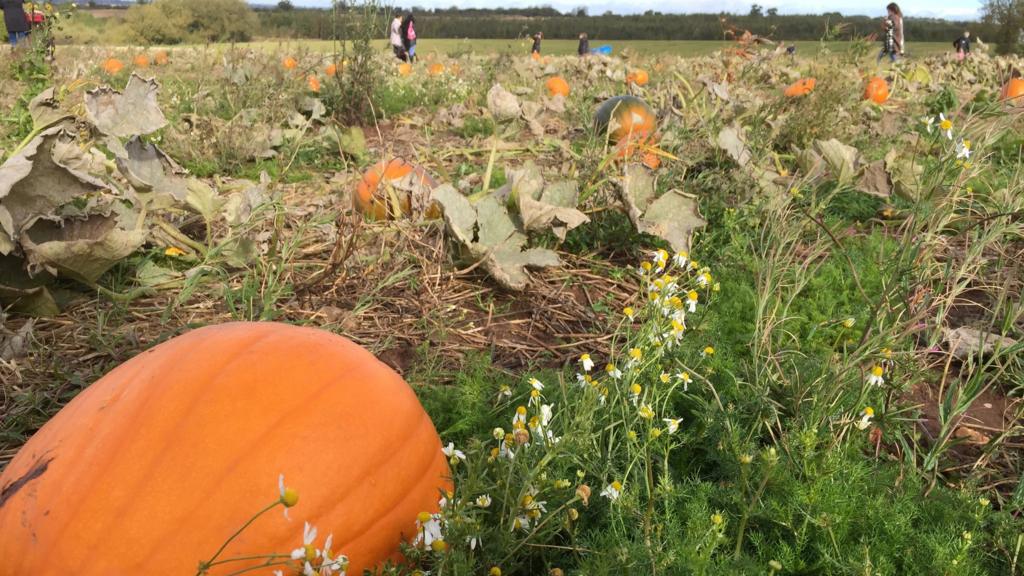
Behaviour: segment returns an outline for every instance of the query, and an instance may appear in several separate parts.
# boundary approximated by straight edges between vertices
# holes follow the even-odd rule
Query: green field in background
[[[727,47],[735,47],[736,43],[721,41],[703,41],[611,40],[591,40],[591,47],[595,48],[607,44],[612,46],[616,55],[627,49],[634,53],[649,55],[663,53],[684,56],[702,56]],[[525,40],[478,39],[474,40],[439,39],[433,40],[426,37],[418,42],[417,51],[422,55],[432,52],[444,55],[470,53],[482,54],[503,52],[528,55],[530,44]],[[261,40],[241,45],[280,51],[307,50],[317,52],[331,52],[336,44],[331,41],[307,40]],[[909,57],[925,57],[952,51],[950,43],[934,42],[930,43],[909,43]],[[543,44],[543,55],[576,55],[577,40],[545,40]],[[799,55],[805,56],[814,54],[822,47],[822,43],[813,41],[793,41]],[[833,51],[845,50],[850,44],[844,42],[832,42],[825,44]],[[379,40],[374,43],[382,51],[389,50],[386,40]]]

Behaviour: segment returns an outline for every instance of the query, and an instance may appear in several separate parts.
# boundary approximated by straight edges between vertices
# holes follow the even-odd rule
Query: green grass
[[[724,41],[671,41],[649,40],[591,40],[591,46],[595,48],[606,44],[613,45],[613,55],[620,55],[625,50],[644,55],[673,55],[690,57],[707,55],[724,48],[737,47],[737,43]],[[481,55],[500,53],[529,54],[530,45],[526,40],[516,39],[435,39],[425,38],[418,41],[418,50],[421,55],[435,54],[448,56],[470,53]],[[264,39],[253,42],[230,45],[226,44],[212,44],[213,49],[231,46],[253,48],[281,52],[295,51],[330,52],[336,48],[336,42],[326,40],[305,40]],[[542,54],[557,56],[575,55],[577,51],[577,40],[544,40]],[[913,43],[910,57],[920,58],[948,52],[951,47],[946,43]],[[822,47],[822,43],[813,41],[793,41],[800,55],[814,54]],[[846,42],[830,42],[825,44],[831,51],[842,51],[850,44]],[[376,40],[375,47],[382,51],[390,50],[386,40]]]

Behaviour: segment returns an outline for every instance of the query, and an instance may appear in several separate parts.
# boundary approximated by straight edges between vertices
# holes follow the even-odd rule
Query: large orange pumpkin
[[[1001,100],[1010,100],[1016,102],[1024,101],[1024,78],[1015,77],[1010,79],[1001,91]]]
[[[139,54],[133,59],[133,63],[136,68],[148,68],[150,64],[150,60],[148,56],[144,54]]]
[[[440,75],[444,73],[445,69],[444,64],[440,63],[434,63],[429,66],[428,70],[428,74],[434,76]]]
[[[548,93],[550,97],[559,96],[568,97],[570,93],[570,87],[567,81],[560,76],[553,76],[548,79],[545,84]]]
[[[631,72],[627,75],[627,83],[632,84],[639,86],[645,86],[649,81],[649,77],[648,73],[644,70],[637,69]]]
[[[437,184],[433,177],[422,167],[408,163],[401,159],[394,159],[387,162],[379,162],[366,171],[358,184],[353,198],[355,208],[363,214],[375,220],[382,220],[396,217],[392,192],[397,198],[401,216],[410,216],[413,210],[413,195],[419,192],[427,195]],[[432,219],[440,216],[439,207],[430,203],[425,212],[425,216]]]
[[[802,78],[789,86],[784,90],[784,95],[791,98],[800,97],[807,95],[813,91],[816,85],[816,78]]]
[[[85,575],[194,574],[199,560],[207,560],[254,513],[278,498],[278,474],[300,495],[287,520],[278,508],[261,516],[224,550],[220,558],[288,552],[301,546],[304,520],[319,528],[318,548],[332,532],[335,552],[349,555],[348,574],[360,574],[387,559],[400,559],[399,544],[415,536],[418,513],[437,511],[440,492],[450,489],[450,473],[435,428],[407,383],[364,349],[342,337],[320,330],[273,323],[232,323],[194,330],[130,359],[81,393],[28,441],[0,477],[0,575]],[[220,576],[258,565],[259,561],[238,561],[213,567],[208,574]],[[252,569],[251,574],[269,576],[274,568]]]
[[[401,63],[398,68],[400,76],[407,76],[412,73],[413,69],[412,65],[409,63]]]
[[[870,79],[865,86],[864,99],[870,100],[880,105],[885,103],[889,97],[889,88],[887,83],[883,78],[875,76]]]
[[[595,124],[599,133],[607,132],[609,139],[613,144],[627,138],[632,141],[640,141],[649,139],[657,131],[657,122],[655,114],[651,108],[641,99],[633,96],[618,96],[605,101],[598,110],[595,117]]]

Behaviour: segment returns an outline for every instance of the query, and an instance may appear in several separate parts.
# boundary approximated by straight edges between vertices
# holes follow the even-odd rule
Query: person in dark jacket
[[[541,50],[541,43],[543,36],[543,32],[537,32],[533,37],[533,43],[531,53],[539,55]]]
[[[1,0],[5,25],[8,32],[9,41],[12,47],[16,46],[21,42],[27,38],[29,30],[29,22],[23,8],[22,0]]]
[[[578,55],[582,57],[590,54],[588,35],[584,32],[579,34],[579,38]]]
[[[957,53],[958,60],[963,61],[966,57],[970,55],[971,48],[970,45],[970,31],[964,31],[963,35],[952,43]]]

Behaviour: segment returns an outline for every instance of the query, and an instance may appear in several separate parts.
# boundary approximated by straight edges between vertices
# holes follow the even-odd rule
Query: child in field
[[[537,32],[533,37],[533,43],[531,51],[532,54],[540,54],[541,48],[541,43],[543,36],[543,32]]]
[[[578,55],[582,57],[590,54],[588,35],[584,32],[579,35]]]
[[[954,41],[953,45],[956,51],[958,60],[963,61],[966,57],[970,55],[971,48],[970,45],[970,31],[964,31],[963,36]]]
[[[898,51],[895,35],[894,23],[892,19],[887,18],[884,22],[885,33],[883,41],[883,47],[876,60],[876,62],[880,61],[884,56],[888,55],[891,62],[896,62]]]
[[[402,22],[402,34],[403,44],[408,56],[409,63],[416,61],[416,43],[415,20],[413,14],[409,13]]]

